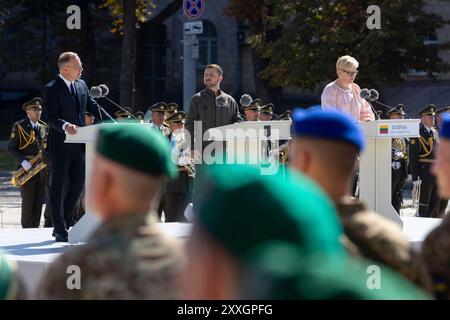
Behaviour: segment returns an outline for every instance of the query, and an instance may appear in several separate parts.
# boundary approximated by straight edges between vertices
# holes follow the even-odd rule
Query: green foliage
[[[0,0],[2,14],[0,18],[0,81],[4,74],[19,72],[32,72],[38,83],[43,84],[54,78],[57,73],[57,58],[60,53],[66,51],[75,51],[81,56],[85,69],[83,77],[88,81],[101,82],[116,76],[111,66],[120,64],[120,52],[114,50],[120,42],[120,37],[113,35],[109,32],[112,20],[110,16],[98,7],[103,0],[83,0],[78,2],[81,7],[81,30],[69,30],[66,25],[66,21],[69,16],[66,12],[67,7],[74,2],[69,0],[62,1],[44,0]],[[95,63],[95,74],[93,67]]]
[[[123,0],[103,0],[103,2],[99,8],[108,9],[111,15],[114,19],[113,23],[113,27],[111,30],[112,33],[116,33],[123,34]],[[156,7],[152,0],[136,0],[136,10],[135,14],[137,21],[138,25],[147,22],[152,12]]]
[[[390,84],[402,81],[402,75],[412,69],[426,71],[430,76],[450,70],[449,66],[438,56],[439,50],[446,48],[448,44],[434,45],[424,45],[424,39],[436,33],[436,29],[443,27],[444,23],[442,18],[434,14],[425,13],[423,0],[381,0],[376,3],[381,8],[381,30],[368,30],[366,23],[369,16],[366,12],[368,6],[374,4],[372,1],[337,0],[333,1],[319,0],[287,0],[283,1],[271,0],[241,0],[240,6],[254,9],[243,12],[234,12],[234,17],[251,19],[256,16],[263,17],[263,26],[251,34],[250,42],[264,58],[268,59],[269,65],[259,74],[273,86],[294,86],[311,89],[325,80],[335,79],[335,64],[338,57],[347,54],[354,56],[360,63],[358,81],[369,85]],[[273,40],[267,35],[273,30],[282,28],[281,36]],[[256,11],[252,4],[267,2]]]

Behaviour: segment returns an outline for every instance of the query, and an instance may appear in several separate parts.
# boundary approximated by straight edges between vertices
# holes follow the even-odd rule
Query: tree
[[[249,33],[251,40],[262,36],[266,37],[266,41],[272,41],[281,36],[282,26],[280,25],[269,30],[269,24],[271,17],[272,11],[268,0],[230,0],[228,5],[225,10],[226,14],[242,22],[247,21],[249,25]],[[270,60],[264,57],[257,51],[257,47],[253,44],[252,49],[252,55],[255,86],[258,97],[262,99],[263,103],[273,102],[279,106],[281,100],[282,87],[277,85],[270,86],[268,80],[261,77],[261,73],[269,66]]]
[[[181,7],[182,0],[174,0],[171,2],[154,17],[150,19],[153,11],[156,7],[152,0],[104,0],[101,8],[107,8],[114,18],[113,27],[111,31],[114,33],[119,33],[123,36],[122,49],[122,56],[120,86],[120,99],[121,105],[125,105],[134,109],[136,105],[137,93],[144,94],[137,89],[142,87],[142,80],[141,74],[137,72],[138,68],[137,60],[142,54],[142,37],[138,37],[138,32],[144,24],[153,26],[161,24]]]
[[[402,75],[412,69],[426,71],[432,78],[437,73],[449,71],[449,65],[442,60],[438,54],[440,50],[446,48],[447,44],[429,46],[424,43],[424,39],[436,33],[436,29],[444,26],[444,19],[434,14],[426,13],[423,0],[381,0],[376,3],[381,8],[381,29],[370,30],[366,24],[369,15],[366,11],[372,1],[342,0],[338,1],[320,0],[289,0],[283,1],[269,0],[261,1],[273,10],[271,15],[265,15],[267,28],[252,35],[251,44],[270,64],[260,73],[261,77],[269,81],[270,86],[296,86],[302,88],[312,89],[326,80],[335,79],[335,64],[338,57],[347,54],[354,56],[360,63],[359,81],[368,85],[392,84],[403,80]],[[269,31],[280,27],[284,28],[281,37],[274,40],[267,37]]]

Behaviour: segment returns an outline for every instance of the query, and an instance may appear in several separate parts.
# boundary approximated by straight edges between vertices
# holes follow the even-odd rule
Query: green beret
[[[199,184],[199,201],[195,210],[200,228],[210,235],[230,253],[239,260],[245,260],[249,252],[256,246],[273,241],[283,241],[294,244],[300,250],[307,253],[319,251],[330,254],[343,254],[344,250],[339,240],[343,232],[335,209],[330,201],[314,182],[294,172],[288,171],[284,180],[280,175],[262,175],[259,168],[241,165],[210,165],[199,168],[198,178],[203,177]]]
[[[34,108],[38,108],[42,109],[43,100],[40,98],[37,97],[23,104],[22,108],[25,110],[30,107]]]
[[[174,179],[177,175],[177,170],[171,158],[171,153],[168,139],[149,127],[138,124],[129,123],[121,125],[116,124],[103,126],[99,131],[98,139],[96,149],[99,154],[108,159],[130,168],[152,176],[159,176],[164,175]]]
[[[300,253],[295,246],[284,243],[271,243],[254,249],[248,264],[243,266],[243,276],[241,276],[241,285],[242,299],[256,300],[279,299],[292,299],[333,300],[337,299],[366,300],[378,300],[431,299],[425,293],[400,275],[382,264],[376,265],[371,261],[351,256],[330,263],[324,255],[316,254],[307,256]],[[380,287],[369,288],[370,278],[378,270],[380,274]]]

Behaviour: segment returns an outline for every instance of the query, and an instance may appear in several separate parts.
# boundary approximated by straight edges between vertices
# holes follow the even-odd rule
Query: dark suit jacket
[[[90,95],[88,88],[85,82],[80,79],[75,81],[74,85],[77,92],[78,102],[77,104],[72,97],[69,89],[63,80],[59,76],[45,86],[43,95],[44,101],[44,107],[46,114],[49,127],[49,135],[48,139],[49,151],[52,154],[63,152],[74,148],[73,144],[64,144],[65,134],[62,128],[64,123],[67,122],[79,126],[85,126],[85,121],[84,117],[86,110],[92,113],[98,118],[98,106],[94,99]]]

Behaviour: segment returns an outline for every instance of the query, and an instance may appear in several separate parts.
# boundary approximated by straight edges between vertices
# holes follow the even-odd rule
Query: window
[[[202,69],[208,64],[217,63],[217,30],[213,23],[207,20],[203,20],[203,34],[198,35],[199,45],[199,58],[197,68]]]

